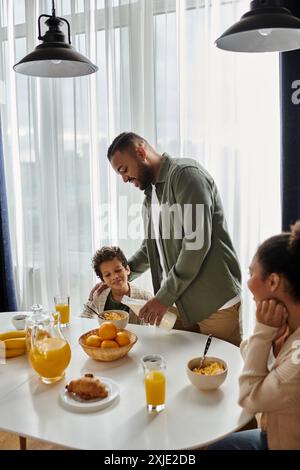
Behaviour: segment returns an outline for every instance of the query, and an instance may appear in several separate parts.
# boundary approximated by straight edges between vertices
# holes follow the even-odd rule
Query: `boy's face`
[[[127,289],[128,285],[128,276],[130,272],[129,265],[125,268],[122,264],[120,260],[116,258],[112,259],[114,260],[105,261],[100,264],[99,269],[102,275],[104,281],[107,285],[110,288],[114,291],[120,291],[124,289]]]

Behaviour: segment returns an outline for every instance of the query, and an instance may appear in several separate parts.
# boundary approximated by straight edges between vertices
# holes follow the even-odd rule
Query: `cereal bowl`
[[[79,339],[79,343],[87,355],[93,359],[98,361],[109,362],[119,359],[125,356],[135,344],[138,338],[134,333],[128,330],[123,330],[128,333],[130,341],[129,345],[123,346],[116,348],[104,348],[93,346],[87,346],[86,341],[87,337],[91,335],[97,335],[98,329],[94,329],[89,331],[81,336]]]
[[[200,390],[212,390],[216,389],[225,381],[227,374],[228,368],[226,362],[219,358],[213,357],[206,357],[203,364],[202,368],[212,365],[214,363],[218,363],[222,365],[224,369],[223,371],[214,375],[205,375],[201,373],[194,372],[194,369],[199,367],[201,358],[197,357],[190,360],[187,364],[187,374],[190,382]]]
[[[98,317],[98,321],[100,325],[101,324],[106,321],[109,321],[113,323],[118,329],[125,329],[129,321],[129,313],[125,311],[121,310],[105,310],[100,314],[102,318]]]

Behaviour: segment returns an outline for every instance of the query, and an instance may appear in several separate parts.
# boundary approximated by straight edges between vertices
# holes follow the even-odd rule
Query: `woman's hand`
[[[100,295],[104,290],[108,288],[107,284],[103,282],[99,282],[101,283],[98,283],[94,286],[89,295],[89,301],[92,301],[94,293],[97,293],[97,295]]]
[[[258,322],[265,324],[265,325],[281,329],[281,331],[283,330],[287,321],[288,315],[285,305],[281,303],[274,299],[270,299],[266,300],[257,302],[256,318]]]

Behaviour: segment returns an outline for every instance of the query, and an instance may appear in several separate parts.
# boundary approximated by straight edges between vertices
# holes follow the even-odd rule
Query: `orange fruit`
[[[105,322],[101,324],[98,331],[98,335],[101,339],[102,340],[112,340],[116,337],[117,331],[117,327],[111,322]]]
[[[101,340],[99,336],[95,335],[90,335],[86,340],[86,344],[87,346],[100,347],[101,345]]]
[[[116,336],[115,340],[119,345],[120,346],[125,346],[129,344],[130,344],[130,338],[127,332],[125,331],[119,331]]]
[[[103,340],[101,344],[101,348],[109,349],[110,348],[118,348],[119,346],[117,342],[113,340]]]

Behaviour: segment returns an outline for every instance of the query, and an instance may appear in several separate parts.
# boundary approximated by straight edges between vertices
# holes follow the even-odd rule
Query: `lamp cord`
[[[52,16],[55,16],[55,0],[52,0]]]

